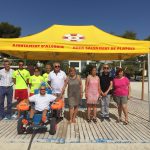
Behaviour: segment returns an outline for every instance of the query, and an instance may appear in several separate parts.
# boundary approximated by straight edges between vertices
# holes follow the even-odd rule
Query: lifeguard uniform
[[[29,71],[28,71],[25,69],[21,70],[19,69],[13,72],[13,78],[16,79],[15,90],[15,99],[21,101],[19,100],[28,99],[28,88],[27,81],[30,77],[30,75]]]

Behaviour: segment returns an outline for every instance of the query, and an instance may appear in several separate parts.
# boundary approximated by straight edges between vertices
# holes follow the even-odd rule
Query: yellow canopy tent
[[[39,33],[25,37],[9,39],[10,38],[4,39],[0,38],[0,52],[15,56],[20,58],[36,60],[107,60],[120,59],[124,59],[141,54],[149,53],[150,43],[149,41],[145,41],[131,40],[118,37],[107,33],[101,30],[94,26],[73,26],[53,25],[53,26]]]

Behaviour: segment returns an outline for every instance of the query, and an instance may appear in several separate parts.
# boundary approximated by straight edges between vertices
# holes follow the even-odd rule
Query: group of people
[[[76,119],[79,105],[84,93],[85,95],[87,106],[87,122],[93,121],[95,124],[97,121],[97,106],[100,100],[101,104],[101,112],[100,117],[101,121],[108,120],[106,121],[111,121],[109,115],[109,109],[110,97],[113,93],[114,100],[117,104],[118,110],[118,118],[117,122],[123,121],[122,118],[122,110],[125,116],[124,124],[127,125],[128,123],[128,112],[127,101],[130,97],[130,83],[128,79],[124,76],[122,68],[119,68],[116,72],[116,77],[112,78],[110,75],[110,70],[107,64],[103,65],[103,72],[101,76],[97,76],[97,72],[96,67],[92,67],[90,74],[87,76],[85,84],[85,90],[83,87],[81,77],[77,73],[74,67],[69,67],[68,75],[63,71],[61,69],[60,63],[56,62],[53,64],[53,68],[50,64],[46,64],[45,68],[45,72],[42,76],[38,67],[34,67],[34,75],[30,76],[29,71],[24,68],[24,63],[21,59],[18,63],[18,69],[14,71],[10,67],[10,63],[7,59],[4,63],[4,68],[0,70],[0,120],[4,118],[7,119],[11,119],[12,115],[12,109],[13,89],[15,86],[14,97],[18,103],[25,99],[31,102],[30,119],[31,123],[34,115],[38,111],[42,111],[42,118],[45,118],[48,108],[50,102],[56,100],[60,98],[64,100],[64,94],[67,86],[69,110],[69,123],[76,123]],[[5,97],[7,98],[7,112],[5,113],[4,109],[4,105]],[[18,110],[17,118],[21,117],[20,116],[20,111]],[[91,112],[93,108],[93,113]]]

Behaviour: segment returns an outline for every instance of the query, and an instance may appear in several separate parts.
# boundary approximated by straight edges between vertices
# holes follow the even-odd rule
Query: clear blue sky
[[[116,34],[121,34],[128,30],[136,32],[139,39],[143,39],[150,36],[150,0],[0,0],[0,22],[7,22],[16,26],[20,26],[22,29],[22,35],[20,36],[25,36],[29,34],[33,34],[41,31],[45,29],[54,24],[73,25],[94,25],[103,30],[107,32],[113,32]]]

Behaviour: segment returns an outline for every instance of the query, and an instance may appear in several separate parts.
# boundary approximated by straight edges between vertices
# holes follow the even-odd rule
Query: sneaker
[[[7,120],[11,120],[11,115],[6,115],[4,119]]]
[[[16,113],[12,115],[12,119],[17,119],[17,114]]]
[[[87,122],[90,123],[91,121],[91,119],[87,119]]]
[[[109,123],[111,121],[109,117],[105,117],[105,118]]]
[[[6,116],[2,119],[7,120],[8,120],[8,118]]]

